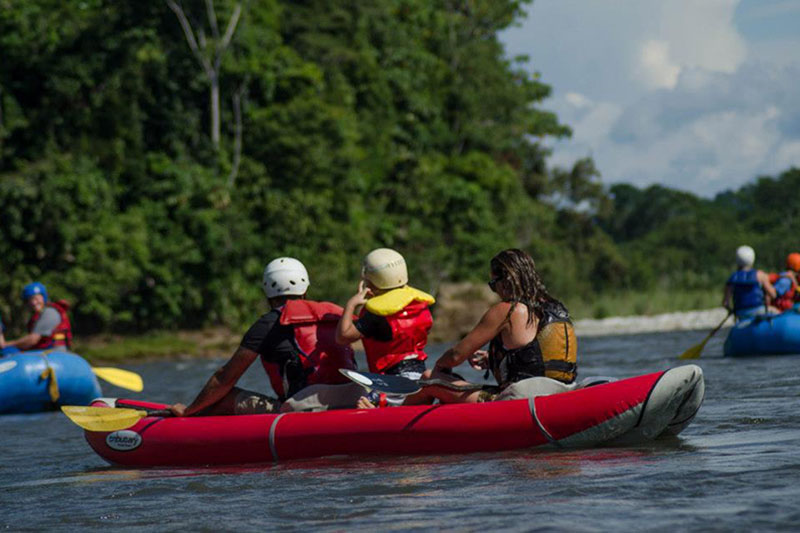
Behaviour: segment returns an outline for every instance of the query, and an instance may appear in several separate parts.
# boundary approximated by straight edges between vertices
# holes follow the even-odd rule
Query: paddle
[[[143,389],[143,381],[140,375],[133,372],[117,368],[107,367],[91,367],[95,375],[113,385],[140,393]]]
[[[705,338],[702,342],[690,348],[679,357],[679,359],[692,359],[699,358],[703,349],[712,336],[716,334],[726,322],[733,312],[731,309],[725,317]]]
[[[170,417],[174,415],[168,410],[152,410],[125,408],[115,408],[80,406],[62,406],[60,410],[73,422],[85,430],[99,432],[110,432],[129,428],[145,417]]]
[[[339,369],[344,376],[367,389],[394,395],[409,395],[418,392],[422,387],[433,386],[439,386],[453,390],[460,391],[473,391],[486,389],[487,388],[496,388],[490,385],[470,384],[461,385],[453,383],[449,381],[439,379],[413,380],[397,375],[389,375],[355,371],[346,369]]]

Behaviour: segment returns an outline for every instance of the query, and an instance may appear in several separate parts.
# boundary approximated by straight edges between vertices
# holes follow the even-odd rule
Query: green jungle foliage
[[[707,201],[659,186],[641,190],[623,184],[604,190],[592,160],[581,160],[571,169],[548,168],[545,139],[567,136],[571,131],[541,106],[551,89],[523,67],[524,58],[507,59],[496,34],[521,17],[524,2],[509,0],[377,0],[370,2],[351,0],[214,0],[212,12],[202,2],[81,0],[0,0],[0,309],[6,322],[20,328],[25,318],[18,295],[23,284],[35,279],[47,284],[53,297],[71,300],[77,332],[132,331],[225,324],[237,326],[251,320],[261,306],[260,276],[265,263],[276,256],[291,255],[307,263],[312,280],[311,297],[342,302],[356,287],[362,255],[376,246],[392,246],[406,255],[414,285],[433,292],[444,281],[484,279],[490,258],[504,247],[519,246],[533,253],[552,292],[566,300],[590,301],[592,294],[625,290],[711,289],[726,276],[734,247],[749,241],[768,265],[778,265],[797,219],[797,208],[779,199],[794,196],[800,182],[797,169]],[[197,49],[192,49],[175,7],[180,8]]]

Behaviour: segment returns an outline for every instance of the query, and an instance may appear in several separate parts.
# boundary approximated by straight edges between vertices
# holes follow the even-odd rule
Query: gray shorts
[[[287,399],[280,408],[280,412],[323,411],[337,409],[350,409],[355,407],[359,398],[367,394],[364,388],[354,382],[349,384],[335,385],[317,384],[308,386]]]
[[[235,415],[256,414],[267,414],[280,412],[281,403],[276,399],[256,392],[245,390],[241,390],[237,395],[235,401]]]

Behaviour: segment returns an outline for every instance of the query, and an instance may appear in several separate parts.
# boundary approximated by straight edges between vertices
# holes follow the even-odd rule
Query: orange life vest
[[[306,373],[306,384],[338,384],[349,383],[348,379],[339,372],[340,368],[355,370],[356,366],[354,351],[350,346],[342,346],[335,342],[336,326],[344,310],[337,305],[329,302],[318,302],[307,300],[289,300],[282,309],[279,321],[281,325],[289,325],[293,327],[295,344],[298,350],[298,356]],[[266,362],[261,359],[273,389],[280,398],[284,398],[289,388],[288,383],[284,383],[278,364]]]
[[[28,350],[39,350],[60,347],[71,348],[72,337],[71,324],[67,312],[70,306],[68,302],[63,300],[53,302],[49,302],[44,306],[55,309],[59,314],[61,319],[59,324],[49,336],[42,335],[39,341]],[[30,319],[27,326],[29,333],[33,331],[35,325],[42,313],[37,312]]]

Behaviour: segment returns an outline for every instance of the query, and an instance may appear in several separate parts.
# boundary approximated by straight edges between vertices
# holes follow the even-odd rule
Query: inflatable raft
[[[739,321],[730,331],[724,345],[724,356],[745,356],[791,354],[800,354],[800,311],[793,309],[778,315],[761,315],[750,319]]]
[[[477,404],[456,404],[343,410],[326,412],[177,418],[146,416],[129,428],[111,432],[85,432],[86,439],[95,452],[111,464],[137,467],[254,464],[338,455],[397,455],[487,452],[529,448],[548,444],[560,447],[583,447],[612,442],[633,443],[680,433],[694,417],[704,398],[703,370],[693,364],[668,370],[556,394],[528,399]],[[95,406],[153,409],[163,409],[165,405],[129,400],[101,399],[94,402]]]
[[[15,413],[32,413],[56,408],[61,405],[87,405],[101,394],[100,386],[90,366],[80,355],[60,350],[19,352],[0,357],[0,414]]]

